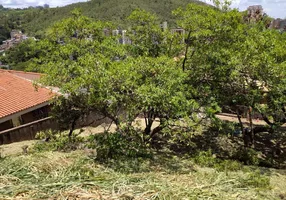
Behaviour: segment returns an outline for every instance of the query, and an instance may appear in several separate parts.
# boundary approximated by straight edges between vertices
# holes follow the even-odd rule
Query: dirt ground
[[[216,117],[224,121],[236,122],[239,123],[237,116],[233,114],[223,113],[216,115]],[[263,120],[255,119],[253,119],[253,125],[267,125]],[[246,123],[245,124],[249,123],[249,120],[245,118],[241,118],[242,123]]]
[[[12,144],[2,145],[0,147],[0,155],[3,156],[8,156],[12,155],[21,154],[23,152],[22,147],[26,145],[29,146],[31,146],[37,142],[38,141],[32,140],[28,140],[30,141],[25,141],[13,143]]]

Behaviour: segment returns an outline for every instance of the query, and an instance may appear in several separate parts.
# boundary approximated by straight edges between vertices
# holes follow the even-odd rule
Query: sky
[[[241,11],[246,10],[248,6],[255,5],[262,5],[263,8],[266,13],[270,16],[276,18],[285,18],[286,16],[286,0],[233,0],[232,8],[237,8]],[[49,4],[50,7],[64,6],[65,5],[78,2],[83,2],[88,0],[0,0],[0,5],[1,3],[4,7],[17,8],[22,8],[32,6],[42,6],[45,4]],[[201,0],[208,3],[212,0]]]
[[[283,18],[283,20],[286,16],[286,0],[232,0],[232,8],[237,8],[241,11],[247,10],[248,6],[256,5],[260,5],[262,6],[265,13],[270,16],[276,18]],[[203,0],[208,3],[212,1],[210,0]]]
[[[10,8],[23,8],[31,6],[35,7],[36,6],[44,6],[42,5],[47,4],[51,7],[64,6],[70,4],[80,2],[84,2],[88,0],[0,0],[0,6],[1,4],[5,7]]]

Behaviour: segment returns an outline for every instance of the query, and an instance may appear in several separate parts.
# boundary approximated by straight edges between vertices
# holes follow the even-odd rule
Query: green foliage
[[[42,53],[40,49],[38,47],[35,40],[31,39],[28,39],[13,47],[7,51],[5,51],[5,56],[0,56],[0,59],[2,63],[10,66],[13,70],[17,70],[24,71],[30,68],[31,68],[32,63],[32,59],[35,59],[39,57]]]
[[[38,140],[43,140],[47,138],[54,138],[56,135],[55,131],[54,131],[50,129],[49,130],[41,131],[36,134],[35,139]]]
[[[200,151],[194,158],[195,163],[196,163],[202,166],[209,167],[214,167],[217,162],[217,160],[215,156],[213,155],[211,150],[207,150],[209,151]]]
[[[240,181],[241,185],[240,187],[251,187],[261,189],[268,189],[270,186],[270,178],[267,176],[263,175],[260,171],[261,170],[255,170],[254,172],[250,172],[247,176]]]
[[[159,26],[160,18],[151,12],[136,8],[127,19],[128,25],[128,35],[132,40],[132,45],[122,45],[118,43],[118,37],[106,37],[102,30],[115,28],[108,23],[83,16],[80,10],[73,11],[70,17],[56,23],[48,29],[45,39],[29,46],[31,53],[19,58],[24,61],[30,62],[29,58],[34,57],[32,69],[48,74],[39,82],[45,85],[59,87],[64,96],[56,99],[55,106],[55,118],[66,128],[73,127],[80,118],[95,113],[108,118],[115,123],[120,134],[132,134],[133,127],[132,123],[140,114],[144,116],[146,126],[143,140],[148,141],[153,139],[156,134],[172,130],[178,126],[183,130],[181,135],[188,135],[197,128],[202,129],[202,125],[207,125],[219,132],[230,134],[236,128],[234,124],[213,121],[209,123],[204,119],[215,119],[215,113],[224,108],[234,112],[240,106],[252,109],[262,115],[265,120],[275,131],[286,122],[285,105],[286,101],[285,94],[285,35],[275,31],[266,29],[263,21],[252,24],[244,23],[244,14],[229,8],[229,0],[222,3],[215,1],[216,7],[193,4],[177,9],[173,13],[177,20],[177,24],[186,31],[186,35],[175,39],[169,30],[161,30]],[[255,153],[250,150],[241,153],[238,158],[248,164],[256,165],[258,161],[255,157]],[[108,148],[116,143],[119,138],[110,138],[110,144],[101,151],[109,157]],[[204,163],[208,155],[199,155],[198,163]],[[19,54],[25,50],[20,46],[15,49],[16,56],[19,48]],[[152,128],[155,120],[159,121],[159,126]],[[215,165],[215,160],[209,159],[210,165]],[[174,56],[178,56],[184,59],[174,60]]]
[[[249,148],[244,148],[246,149],[242,149],[238,151],[237,151],[233,157],[238,160],[244,163],[244,164],[251,165],[256,165],[256,167],[260,163],[258,155],[259,155],[259,152],[258,152],[253,149]]]
[[[35,36],[39,39],[43,38],[45,33],[45,29],[55,23],[71,16],[71,11],[77,8],[81,9],[83,14],[93,19],[104,21],[111,21],[119,27],[128,27],[128,22],[124,19],[135,9],[140,8],[152,13],[157,13],[160,21],[168,21],[171,25],[175,25],[175,20],[170,12],[180,6],[184,7],[186,4],[191,3],[204,4],[200,1],[192,0],[163,0],[159,2],[150,0],[147,1],[133,0],[116,1],[110,0],[98,0],[94,1],[72,4],[64,7],[48,8],[43,9],[43,7],[36,8],[14,9],[8,9],[0,10],[0,45],[1,43],[1,35],[4,41],[9,38],[10,31],[13,29],[20,29],[30,36]]]
[[[33,150],[37,152],[56,151],[62,151],[66,152],[69,151],[73,151],[79,148],[81,148],[82,143],[84,142],[84,138],[77,136],[70,138],[66,136],[55,136],[57,137],[52,137],[49,141],[45,142],[46,141],[39,141],[33,146]]]
[[[217,158],[215,154],[213,154],[211,150],[207,150],[209,151],[201,151],[193,158],[195,163],[201,166],[206,167],[210,167],[214,168],[218,171],[226,171],[224,172],[233,171],[237,171],[242,169],[243,167],[243,166],[240,162],[232,160],[223,160],[219,158]]]
[[[103,28],[108,28],[109,24],[98,21],[94,21],[75,10],[72,17],[55,24],[49,30],[47,39],[39,41],[38,47],[46,54],[34,60],[38,70],[46,74],[41,80],[42,84],[58,87],[65,96],[56,99],[54,111],[56,119],[62,124],[68,127],[82,117],[94,112],[108,118],[114,122],[119,130],[125,126],[132,126],[131,124],[140,113],[144,114],[148,125],[145,131],[146,135],[152,136],[169,126],[172,121],[193,116],[190,121],[197,121],[196,113],[200,106],[192,96],[193,88],[185,82],[187,75],[176,64],[172,56],[165,55],[166,49],[166,43],[163,37],[163,32],[156,23],[154,15],[140,10],[134,11],[128,19],[133,22],[131,29],[135,32],[134,39],[139,34],[140,38],[135,40],[133,45],[119,45],[116,37],[107,37],[103,35]],[[156,118],[160,118],[160,124],[156,130],[151,133],[151,127]],[[153,45],[158,43],[159,46]]]
[[[219,171],[223,171],[227,173],[229,171],[237,171],[243,169],[243,164],[237,161],[233,160],[222,160],[221,162],[215,165],[215,169]]]
[[[199,93],[197,93],[199,99],[211,99],[221,107],[226,107],[229,111],[236,112],[237,106],[252,107],[254,111],[260,113],[270,126],[279,126],[286,122],[285,113],[285,97],[284,93],[285,85],[285,81],[281,76],[285,71],[285,51],[281,50],[285,48],[285,34],[282,34],[275,30],[266,29],[263,21],[252,24],[245,23],[243,20],[243,14],[236,10],[222,9],[224,5],[219,5],[220,9],[198,5],[188,5],[185,9],[180,8],[173,12],[178,18],[178,24],[187,31],[185,58],[183,67],[189,75],[189,82]],[[271,117],[274,122],[269,122]]]
[[[92,136],[88,139],[89,143],[88,141],[87,147],[95,149],[97,153],[97,155],[96,159],[100,161],[106,161],[110,159],[117,159],[121,157],[127,158],[129,159],[141,157],[150,157],[151,153],[146,143],[145,144],[142,138],[143,135],[140,136],[138,133],[136,133],[134,129],[133,133],[128,132],[130,133],[128,135],[124,135],[120,133],[117,132],[113,133],[108,133],[106,132],[102,134],[96,134]]]

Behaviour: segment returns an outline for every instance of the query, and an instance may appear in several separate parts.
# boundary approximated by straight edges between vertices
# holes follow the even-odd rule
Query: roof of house
[[[55,94],[51,92],[51,90],[39,86],[36,90],[31,80],[35,80],[36,75],[32,73],[27,73],[8,70],[0,70],[0,119],[31,108],[39,105],[49,101]]]
[[[3,71],[7,72],[12,74],[23,78],[26,79],[33,81],[40,79],[41,75],[42,76],[44,75],[40,73],[30,72],[18,71],[14,70],[10,70],[0,69],[0,72]]]

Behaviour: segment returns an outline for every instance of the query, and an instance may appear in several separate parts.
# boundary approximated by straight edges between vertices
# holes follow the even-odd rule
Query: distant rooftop
[[[40,78],[43,74],[39,73],[31,72],[18,71],[14,70],[6,70],[2,69],[2,71],[0,68],[0,72],[3,71],[3,72],[7,72],[20,77],[26,79],[33,81],[39,80]]]

